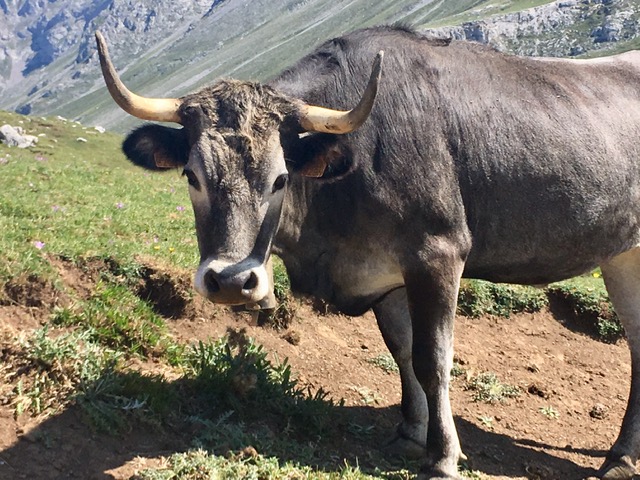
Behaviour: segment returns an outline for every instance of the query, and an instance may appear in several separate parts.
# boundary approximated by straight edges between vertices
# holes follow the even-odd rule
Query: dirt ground
[[[456,326],[456,356],[466,373],[452,382],[453,412],[463,448],[469,459],[469,467],[490,479],[514,479],[533,478],[565,480],[588,478],[593,475],[618,432],[629,389],[630,361],[626,343],[605,344],[577,331],[562,319],[562,313],[545,312],[515,315],[508,319],[489,317],[475,319],[459,316]],[[197,312],[207,312],[206,317],[195,315],[170,321],[170,329],[179,340],[188,341],[220,336],[228,331],[242,329],[280,359],[287,357],[302,384],[329,391],[335,399],[344,398],[345,408],[383,433],[372,436],[366,451],[358,451],[372,462],[381,454],[378,449],[399,419],[399,375],[387,373],[367,360],[386,352],[372,313],[356,319],[332,314],[321,315],[306,303],[302,303],[288,331],[257,326],[250,315],[200,308]],[[70,408],[43,421],[36,421],[25,415],[16,420],[6,398],[0,398],[0,479],[126,479],[140,469],[161,463],[160,459],[186,447],[181,441],[142,431],[132,431],[121,437],[100,435],[88,429],[76,408]],[[494,372],[501,381],[520,387],[523,392],[519,397],[495,404],[473,402],[471,391],[464,390],[465,378],[481,372]],[[43,306],[2,306],[0,310],[1,333],[8,337],[40,325],[47,316]],[[299,338],[297,345],[290,343],[291,336]]]

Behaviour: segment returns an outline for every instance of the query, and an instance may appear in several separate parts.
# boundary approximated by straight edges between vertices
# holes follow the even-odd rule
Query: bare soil
[[[458,318],[456,328],[456,357],[466,372],[452,382],[451,393],[456,424],[470,467],[490,479],[581,479],[593,476],[617,434],[624,411],[630,383],[630,360],[625,340],[609,345],[591,338],[563,319],[561,310],[501,317]],[[162,303],[153,287],[153,278],[164,285],[161,295],[185,301],[181,308],[164,308],[171,330],[178,341],[189,342],[243,330],[279,359],[287,357],[301,384],[329,391],[334,399],[344,399],[344,408],[362,425],[372,425],[374,433],[356,445],[345,442],[342,453],[345,458],[357,458],[361,465],[374,465],[386,455],[378,448],[388,440],[400,418],[399,375],[387,373],[368,360],[387,351],[371,312],[357,319],[329,313],[321,314],[307,302],[299,302],[296,314],[287,331],[258,326],[252,315],[236,313],[184,297],[166,282],[175,272],[150,267],[139,290],[157,304]],[[162,458],[189,447],[187,438],[138,429],[117,437],[93,432],[82,418],[80,410],[72,406],[49,418],[15,417],[8,395],[9,387],[3,378],[0,384],[0,479],[127,479],[141,469],[161,464]],[[52,302],[61,301],[45,285],[31,278],[11,285],[5,293],[10,300],[0,306],[0,353],[18,334],[46,323]],[[482,372],[494,372],[501,381],[522,388],[520,397],[493,404],[474,402],[472,392],[465,389],[466,379]],[[87,295],[93,288],[92,267],[81,269],[57,260],[63,281],[79,295]],[[139,368],[155,369],[153,365],[143,365]]]

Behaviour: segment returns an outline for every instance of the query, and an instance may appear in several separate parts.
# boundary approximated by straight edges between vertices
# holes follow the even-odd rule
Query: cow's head
[[[181,129],[149,124],[134,131],[124,140],[123,151],[132,162],[150,170],[182,169],[187,179],[195,217],[198,242],[201,257],[195,280],[196,291],[213,302],[234,305],[256,305],[267,309],[274,306],[270,257],[272,242],[278,227],[289,174],[322,177],[327,167],[340,160],[340,152],[332,141],[306,143],[301,133],[316,132],[330,137],[355,131],[367,118],[374,104],[381,69],[382,51],[376,58],[367,87],[358,105],[351,111],[338,111],[310,105],[286,96],[267,86],[256,83],[228,80],[179,99],[154,99],[141,97],[129,91],[120,80],[110,60],[103,36],[95,33],[103,75],[112,97],[125,111],[141,119],[182,124]]]

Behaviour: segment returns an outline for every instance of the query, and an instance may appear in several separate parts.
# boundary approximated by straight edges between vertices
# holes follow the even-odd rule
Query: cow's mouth
[[[270,259],[265,264],[250,257],[242,261],[236,263],[216,258],[209,258],[202,262],[196,273],[194,284],[196,291],[213,303],[228,305],[244,305],[251,309],[266,309],[275,307],[275,296],[273,290],[273,276]]]

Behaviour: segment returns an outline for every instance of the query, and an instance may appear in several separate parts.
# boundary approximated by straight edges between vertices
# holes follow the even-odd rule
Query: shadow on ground
[[[169,414],[158,420],[156,425],[128,423],[128,428],[116,434],[99,433],[89,427],[86,412],[80,405],[72,405],[59,414],[48,419],[19,437],[16,443],[0,453],[0,480],[27,479],[111,479],[115,477],[109,472],[138,457],[155,458],[185,451],[193,447],[195,438],[202,438],[202,432],[175,416]],[[346,461],[353,465],[358,464],[363,471],[373,473],[374,469],[403,468],[416,472],[419,465],[388,457],[379,447],[389,439],[400,416],[398,406],[385,408],[341,406],[337,405],[327,409],[327,425],[331,426],[322,436],[306,437],[302,430],[285,433],[284,429],[277,431],[275,425],[245,424],[247,436],[261,454],[316,467],[329,471],[339,471]],[[576,480],[592,476],[595,472],[553,455],[553,447],[524,438],[514,438],[481,429],[458,417],[456,421],[464,450],[469,457],[469,467],[484,474],[514,478],[519,477]],[[177,392],[193,392],[192,380],[180,379],[170,384]],[[265,431],[265,437],[287,436],[288,446],[297,441],[300,448],[283,448],[275,438],[260,438]],[[604,451],[581,452],[598,457],[604,457]],[[225,454],[221,447],[211,448],[212,453]],[[182,405],[188,404],[189,398],[181,400]]]

